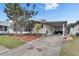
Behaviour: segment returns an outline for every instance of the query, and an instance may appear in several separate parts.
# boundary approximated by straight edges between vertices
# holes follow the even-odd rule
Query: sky
[[[69,23],[73,23],[79,20],[79,4],[75,3],[44,3],[46,4],[42,3],[44,4],[38,3],[36,5],[36,10],[40,12],[35,16],[31,19],[35,20],[39,20],[44,19],[47,21],[67,21]],[[0,21],[7,21],[5,20],[9,18],[7,16],[6,13],[4,13],[5,4],[1,3],[0,4]],[[26,4],[21,4],[21,7],[24,7],[25,5]]]

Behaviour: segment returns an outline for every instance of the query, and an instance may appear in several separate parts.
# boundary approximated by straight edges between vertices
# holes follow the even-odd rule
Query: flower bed
[[[24,42],[28,42],[36,39],[42,36],[39,35],[29,34],[25,35],[19,36],[16,37],[18,38],[24,41]]]

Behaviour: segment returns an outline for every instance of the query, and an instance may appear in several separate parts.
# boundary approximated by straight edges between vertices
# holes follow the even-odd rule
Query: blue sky
[[[78,21],[79,19],[79,4],[75,3],[62,3],[56,4],[57,3],[53,4],[36,4],[36,10],[40,11],[39,12],[38,15],[34,16],[33,19],[36,20],[44,19],[48,21],[68,21],[68,23],[72,23]],[[6,21],[4,20],[8,19],[5,13],[4,12],[5,4],[0,4],[0,21]],[[26,4],[21,4],[22,7],[26,6],[24,5]]]

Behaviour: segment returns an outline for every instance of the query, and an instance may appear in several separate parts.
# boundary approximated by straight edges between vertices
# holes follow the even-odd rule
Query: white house
[[[44,22],[44,23],[40,21],[34,21],[35,23],[39,23],[43,25],[41,29],[39,31],[40,34],[52,35],[60,33],[63,34],[63,37],[66,33],[67,21],[61,21],[51,22],[53,21],[49,22]],[[35,30],[32,31],[35,32]]]
[[[70,35],[75,35],[79,34],[79,21],[75,22],[77,23],[73,23],[73,24],[70,28]]]
[[[8,34],[8,28],[10,27],[10,23],[8,22],[0,21],[0,34]]]
[[[66,33],[67,21],[61,21],[51,22],[47,22],[47,21],[43,23],[40,21],[33,21],[34,23],[38,23],[42,24],[42,26],[40,30],[39,29],[39,34],[42,34],[51,35],[60,33],[63,34],[63,37]],[[14,33],[14,30],[11,29],[14,28],[10,25],[12,25],[12,22],[4,22],[0,21],[0,34],[3,34]],[[35,33],[35,31],[33,27],[32,33]],[[27,31],[25,30],[23,30],[23,33],[27,33]]]

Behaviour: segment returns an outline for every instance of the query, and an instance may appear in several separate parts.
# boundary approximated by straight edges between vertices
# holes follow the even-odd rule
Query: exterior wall
[[[39,30],[39,33],[42,34],[46,34],[47,29],[45,24],[44,27]]]
[[[70,28],[70,35],[76,35],[76,33],[75,30],[76,32],[75,28]]]
[[[12,31],[11,26],[12,23],[5,21],[7,22],[4,22],[0,21],[0,26],[2,26],[1,31],[0,29],[0,34],[9,34],[9,33],[11,29]],[[5,25],[7,28],[5,32]]]
[[[8,34],[8,31],[0,31],[0,34]]]
[[[52,33],[51,26],[45,25],[44,26],[44,27],[39,30],[39,33],[48,35],[52,35]]]
[[[39,30],[39,33],[42,34],[46,34],[46,29],[47,31],[46,26],[45,24],[44,27]],[[38,32],[34,29],[36,28],[33,28],[32,33],[36,33]]]
[[[40,34],[52,35],[52,33],[51,26],[45,25],[44,24],[43,29],[42,27],[39,31],[39,35]],[[37,33],[33,27],[32,33]]]
[[[52,29],[53,29],[51,26],[47,26],[47,33],[48,31],[47,35],[52,35]]]
[[[78,24],[72,28],[70,28],[70,35],[77,35],[75,34],[79,33],[79,24]]]
[[[8,26],[6,26],[0,25],[1,26],[0,30],[0,34],[8,34]],[[6,27],[6,28],[5,29],[5,27]]]

